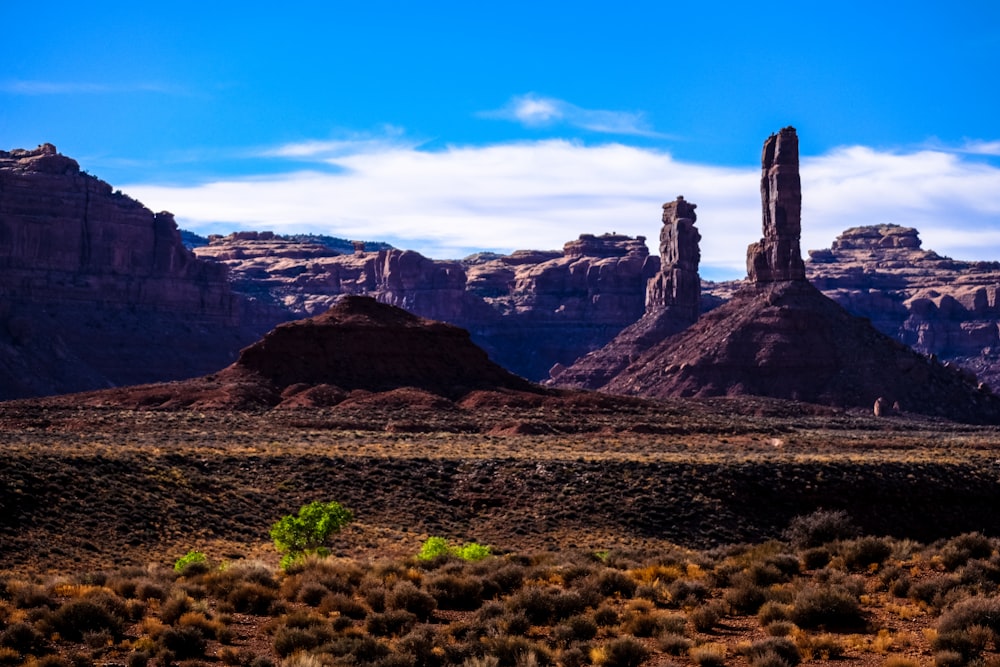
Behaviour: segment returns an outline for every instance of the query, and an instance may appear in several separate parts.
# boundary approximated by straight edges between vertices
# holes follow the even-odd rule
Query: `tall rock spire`
[[[700,234],[694,224],[697,218],[695,211],[696,205],[688,202],[681,195],[676,200],[663,204],[662,226],[660,237],[660,271],[648,282],[646,298],[646,313],[667,307],[688,324],[697,320],[700,300],[700,281],[698,270],[700,259]]]
[[[795,129],[789,126],[768,137],[763,145],[761,187],[763,239],[749,246],[747,254],[748,279],[755,284],[797,280],[805,280],[805,270],[800,248],[801,222],[801,185],[799,173],[798,141]]]

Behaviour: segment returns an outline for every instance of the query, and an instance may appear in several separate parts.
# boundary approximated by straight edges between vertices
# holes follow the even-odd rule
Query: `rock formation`
[[[472,343],[467,332],[455,326],[424,319],[396,307],[377,302],[369,297],[345,296],[327,312],[314,317],[281,324],[258,341],[244,349],[235,363],[212,375],[184,381],[111,389],[55,399],[57,404],[112,406],[131,408],[206,408],[251,409],[278,407],[329,407],[371,393],[397,392],[392,396],[401,401],[426,401],[429,394],[454,401],[476,390],[540,393],[544,390],[509,372],[489,360],[486,353]]]
[[[1000,263],[957,261],[923,249],[917,229],[885,224],[850,228],[837,237],[829,249],[809,251],[810,259],[806,264],[808,277],[813,284],[852,313],[868,318],[878,329],[917,350],[960,365],[972,371],[991,386],[1000,388]]]
[[[805,273],[800,248],[801,224],[801,186],[799,172],[798,139],[795,129],[789,126],[772,135],[765,141],[762,153],[761,195],[763,216],[763,238],[749,247],[747,254],[748,278],[754,284],[804,279]]]
[[[146,381],[188,377],[223,366],[234,358],[239,348],[260,335],[248,318],[245,303],[231,291],[224,267],[197,259],[184,248],[171,213],[155,213],[100,180],[81,171],[77,162],[58,153],[50,143],[33,150],[0,151],[0,398],[40,395]]]
[[[413,251],[390,250],[368,251],[360,248],[350,254],[341,254],[319,244],[293,242],[270,235],[251,238],[244,233],[213,239],[209,245],[197,248],[196,254],[228,265],[236,291],[286,309],[290,318],[321,313],[344,294],[369,295],[380,301],[402,307],[421,316],[446,321],[469,330],[473,338],[496,362],[529,379],[543,378],[555,362],[567,363],[604,344],[643,314],[646,282],[659,268],[658,258],[649,256],[644,239],[613,234],[583,235],[565,245],[563,251],[517,251],[509,255],[483,253],[458,261],[431,260]]]
[[[549,383],[564,387],[598,390],[602,388],[614,377],[653,345],[689,326],[697,320],[700,310],[700,279],[698,273],[700,257],[700,235],[694,224],[696,220],[695,206],[679,195],[676,200],[663,205],[662,228],[660,236],[660,270],[648,281],[646,293],[646,309],[641,319],[626,328],[606,345],[581,357],[568,367],[558,363],[551,369]]]
[[[645,397],[710,396],[749,394],[869,410],[880,396],[890,404],[898,402],[903,411],[942,416],[961,421],[1000,423],[1000,400],[959,369],[946,367],[876,330],[867,320],[853,316],[806,281],[797,258],[800,196],[795,135],[791,127],[768,139],[764,148],[762,189],[764,238],[748,249],[748,281],[727,303],[708,313],[683,332],[652,345],[638,359],[605,383],[604,391]]]

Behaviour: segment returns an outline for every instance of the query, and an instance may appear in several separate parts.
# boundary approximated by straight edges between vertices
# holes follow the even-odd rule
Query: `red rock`
[[[581,357],[567,367],[557,363],[551,368],[549,384],[568,388],[597,390],[602,388],[651,346],[689,326],[697,320],[700,308],[700,280],[698,275],[700,234],[694,225],[696,205],[679,198],[663,205],[662,228],[660,238],[660,269],[647,283],[645,313],[638,321],[624,329],[607,344]]]
[[[183,245],[171,213],[155,213],[98,179],[81,171],[78,164],[47,143],[34,150],[0,151],[0,398],[40,395],[146,381],[187,377],[222,367],[233,360],[237,351],[274,322],[253,320],[244,300],[232,293],[224,267],[196,259]]]
[[[877,398],[899,405],[906,411],[977,423],[1000,423],[1000,399],[978,389],[974,379],[919,354],[875,329],[869,321],[852,315],[814,288],[797,269],[799,184],[794,131],[787,127],[777,138],[773,135],[765,142],[762,190],[764,239],[748,249],[749,280],[728,302],[704,315],[686,330],[649,346],[635,361],[609,378],[603,389],[607,392],[648,397],[692,397],[755,395],[871,410]]]
[[[766,140],[762,152],[761,196],[763,212],[763,238],[749,247],[747,255],[748,279],[755,283],[762,283],[804,279],[805,271],[800,249],[801,223],[801,186],[799,174],[798,140],[795,128],[788,126]]]
[[[425,317],[449,322],[470,330],[473,338],[494,360],[522,376],[534,379],[544,377],[554,362],[569,363],[585,352],[599,347],[643,314],[646,281],[658,268],[658,258],[650,257],[644,239],[612,234],[586,235],[567,243],[562,252],[519,250],[509,255],[481,253],[460,261],[432,260],[412,251],[391,250],[343,255],[315,244],[302,244],[276,238],[244,233],[211,239],[211,244],[196,249],[197,256],[214,259],[229,266],[235,291],[284,307],[290,318],[323,313],[343,294],[367,295]]]

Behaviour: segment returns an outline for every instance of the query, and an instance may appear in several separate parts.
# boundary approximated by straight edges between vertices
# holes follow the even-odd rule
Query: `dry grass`
[[[780,402],[722,400],[611,412],[594,405],[554,412],[543,406],[497,407],[489,417],[457,409],[434,416],[430,433],[387,432],[405,416],[396,412],[292,411],[263,414],[44,409],[14,403],[0,406],[0,664],[66,660],[134,665],[197,661],[259,667],[275,664],[566,664],[778,664],[793,643],[803,663],[831,659],[862,665],[942,663],[949,659],[997,661],[997,638],[977,624],[937,633],[939,619],[971,614],[962,600],[997,598],[1000,568],[995,541],[971,530],[1000,533],[997,430],[918,420],[877,420],[849,413],[815,415]],[[266,533],[272,521],[309,501],[333,499],[351,508],[358,518],[332,544],[335,557],[282,574]],[[820,508],[846,511],[862,534],[894,537],[845,539],[813,547],[783,538],[792,517]],[[490,544],[499,555],[475,564],[447,559],[424,564],[411,558],[429,534]],[[209,554],[211,570],[178,576],[172,562],[193,548]],[[547,436],[489,434],[506,421],[549,424]],[[847,619],[807,607],[825,595],[850,607]],[[476,426],[474,434],[455,432],[463,424]]]

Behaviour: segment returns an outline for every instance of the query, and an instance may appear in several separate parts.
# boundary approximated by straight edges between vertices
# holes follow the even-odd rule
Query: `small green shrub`
[[[335,501],[323,503],[318,500],[300,508],[297,516],[287,515],[278,520],[271,528],[270,535],[278,551],[283,553],[282,566],[286,568],[306,555],[320,553],[329,537],[340,530],[354,519],[352,512]]]
[[[451,546],[445,538],[432,536],[425,540],[417,556],[418,560],[429,561],[442,557],[453,556],[466,561],[478,561],[484,559],[493,554],[491,547],[474,542],[465,543],[458,546]]]
[[[207,557],[203,552],[193,550],[188,552],[183,556],[176,560],[174,564],[174,570],[184,576],[192,576],[198,574],[202,574],[208,571],[210,567]]]

